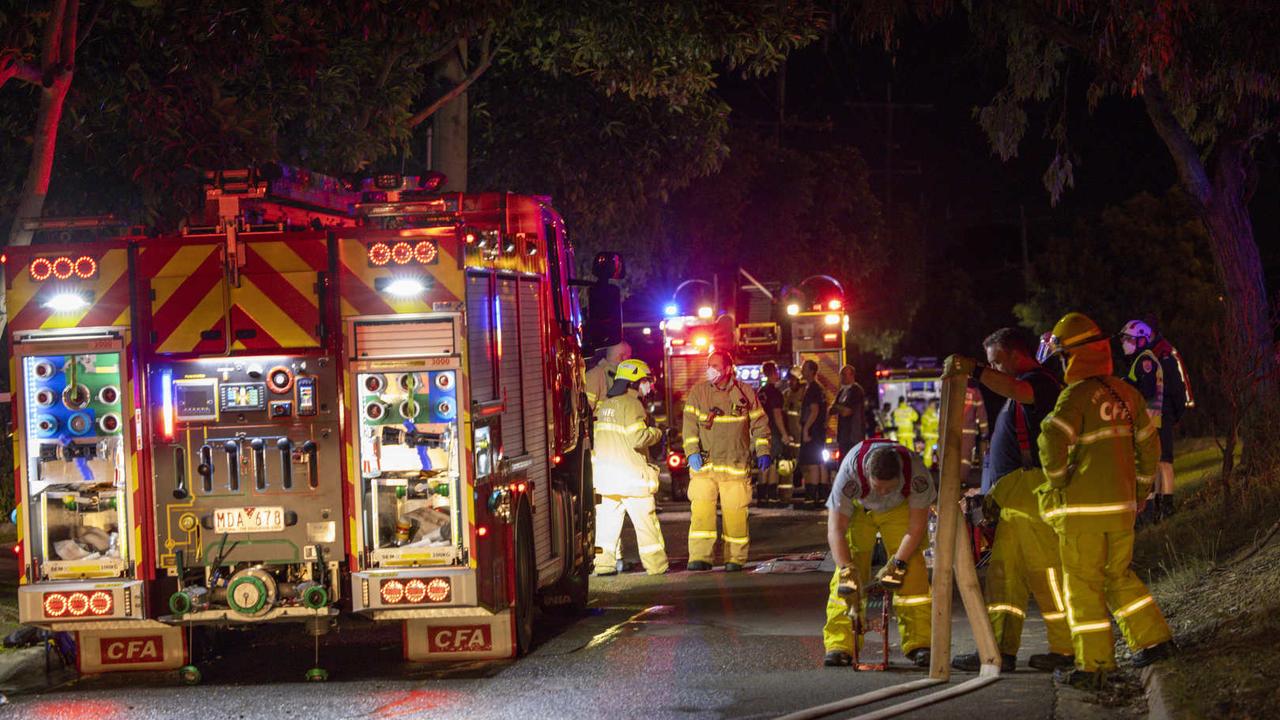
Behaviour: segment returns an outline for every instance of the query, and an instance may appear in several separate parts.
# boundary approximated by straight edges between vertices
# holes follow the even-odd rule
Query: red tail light
[[[90,610],[89,596],[81,592],[73,592],[67,599],[68,610],[72,616],[83,616]]]
[[[409,581],[405,584],[405,599],[411,603],[420,603],[427,597],[427,585],[423,580],[415,578]]]
[[[405,587],[403,583],[397,580],[389,580],[383,582],[380,587],[380,593],[383,601],[387,604],[396,604],[402,601],[405,595]]]
[[[416,260],[422,264],[430,264],[436,260],[438,252],[435,242],[425,240],[417,243],[414,247],[414,255]]]
[[[43,281],[49,278],[52,272],[52,264],[49,259],[42,257],[38,257],[33,260],[29,268],[29,273],[33,280],[39,281]]]
[[[682,456],[676,453],[672,453],[668,455],[667,460],[668,467],[673,470],[678,469],[684,464],[684,460]]]
[[[43,606],[45,617],[60,617],[66,614],[68,608],[67,597],[61,593],[47,593],[44,595]]]
[[[68,279],[74,272],[74,263],[69,257],[58,257],[53,261],[52,268],[53,277],[62,280]]]
[[[110,613],[113,607],[113,599],[111,593],[104,591],[95,591],[89,597],[89,607],[91,612],[96,615],[106,615]]]
[[[91,277],[96,273],[98,268],[97,263],[93,258],[86,256],[81,256],[75,260],[74,267],[74,272],[76,276],[83,279],[87,279]]]

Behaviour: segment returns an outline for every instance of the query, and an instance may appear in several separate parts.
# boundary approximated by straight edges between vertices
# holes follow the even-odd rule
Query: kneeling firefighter
[[[887,548],[896,548],[875,578],[887,590],[893,592],[903,653],[918,667],[927,667],[930,661],[931,597],[923,550],[927,540],[928,511],[937,498],[937,486],[918,455],[890,440],[868,439],[854,446],[841,462],[828,502],[828,544],[837,567],[831,582],[823,634],[826,666],[851,666],[855,642],[861,644],[862,637],[855,638],[852,623],[839,590],[844,585],[863,588],[869,581],[871,557],[878,531]]]
[[[1172,633],[1148,589],[1131,568],[1136,513],[1152,488],[1159,454],[1158,429],[1146,411],[1145,401],[1136,389],[1113,376],[1109,339],[1090,318],[1078,313],[1068,313],[1054,327],[1050,350],[1064,362],[1066,387],[1053,410],[1042,422],[1038,449],[1047,482],[1037,490],[1041,514],[1058,535],[1063,570],[1067,618],[1074,647],[1075,669],[1057,671],[1054,678],[1077,687],[1095,687],[1103,678],[1098,674],[1116,669],[1111,618],[1115,620],[1133,653],[1133,664],[1141,668],[1169,655]]]
[[[595,569],[597,575],[616,575],[620,548],[620,539],[625,517],[629,515],[635,530],[640,557],[646,572],[652,575],[666,572],[668,564],[664,541],[658,521],[654,496],[659,484],[657,468],[650,464],[642,451],[658,442],[662,432],[649,425],[647,412],[640,399],[652,390],[652,374],[646,363],[635,359],[622,361],[616,368],[612,385],[596,407],[595,438],[592,456],[595,488],[601,499],[596,509],[596,542]]]

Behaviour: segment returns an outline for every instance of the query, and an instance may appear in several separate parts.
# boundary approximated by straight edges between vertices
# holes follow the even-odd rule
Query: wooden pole
[[[933,571],[930,678],[949,681],[950,674],[952,593],[958,534],[964,412],[967,379],[963,377],[944,377],[942,383],[942,399],[940,423],[940,485],[937,505],[938,519]]]
[[[991,668],[998,674],[1001,663],[999,652],[978,576],[972,547],[965,523],[957,523],[956,532],[956,556],[955,561],[956,579],[982,664]]]

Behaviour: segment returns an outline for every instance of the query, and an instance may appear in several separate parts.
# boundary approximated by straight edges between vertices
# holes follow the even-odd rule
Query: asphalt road
[[[204,665],[205,683],[197,687],[180,686],[172,673],[118,674],[69,680],[42,692],[14,695],[0,713],[6,718],[190,718],[467,718],[766,718],[866,691],[925,677],[899,654],[894,631],[892,668],[884,673],[822,667],[821,629],[827,579],[826,574],[690,573],[682,571],[688,510],[669,505],[661,515],[674,562],[672,572],[656,578],[633,571],[617,577],[593,579],[592,609],[586,617],[573,621],[540,620],[536,650],[518,662],[429,668],[402,661],[399,628],[349,620],[320,641],[321,664],[332,673],[329,683],[304,683],[303,674],[312,664],[313,642],[292,625],[225,634],[221,655]],[[904,717],[957,718],[1053,718],[1060,696],[1049,676],[1022,667],[999,682],[958,699]],[[823,548],[824,516],[818,511],[762,511],[752,516],[753,556],[759,558]],[[1022,657],[1044,651],[1043,626],[1037,615],[1028,620]],[[953,638],[957,652],[970,650],[972,645],[958,598]]]

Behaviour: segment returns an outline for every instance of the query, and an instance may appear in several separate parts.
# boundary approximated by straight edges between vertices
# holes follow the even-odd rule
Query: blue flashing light
[[[664,308],[664,315],[668,317],[673,317],[679,314],[679,309],[677,305],[673,303],[668,303]]]

